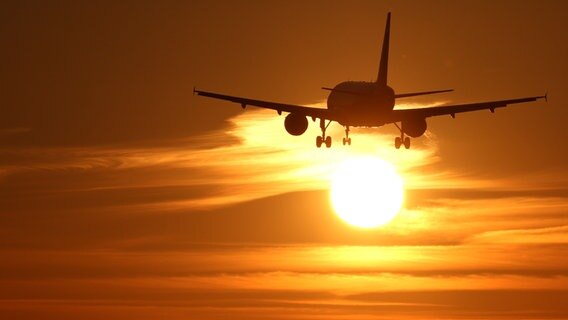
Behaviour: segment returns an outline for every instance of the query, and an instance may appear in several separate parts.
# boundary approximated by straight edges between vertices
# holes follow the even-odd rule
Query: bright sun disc
[[[392,165],[385,161],[375,157],[360,157],[347,160],[340,165],[331,177],[331,190],[330,194],[333,207],[340,218],[351,225],[364,228],[370,228],[384,225],[393,219],[400,210],[403,202],[403,181]]]

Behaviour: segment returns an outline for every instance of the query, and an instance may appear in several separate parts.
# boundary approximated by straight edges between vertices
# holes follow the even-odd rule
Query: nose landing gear
[[[343,145],[351,145],[351,138],[349,136],[349,130],[350,132],[349,126],[346,126],[345,129],[345,135],[346,135],[343,139]]]

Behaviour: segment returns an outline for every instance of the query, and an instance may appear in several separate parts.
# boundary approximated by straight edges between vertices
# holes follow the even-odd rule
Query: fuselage
[[[347,81],[337,84],[330,93],[327,99],[327,108],[337,114],[339,120],[338,122],[343,125],[371,127],[383,125],[394,107],[395,98],[394,91],[391,87],[378,84],[374,82],[363,82]]]

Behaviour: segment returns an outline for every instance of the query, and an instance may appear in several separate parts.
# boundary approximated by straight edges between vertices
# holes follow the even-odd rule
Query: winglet
[[[546,91],[544,96],[545,102],[548,102],[548,97],[547,99],[548,95],[548,91]]]
[[[197,87],[193,86],[193,94],[195,97],[196,93],[196,88]]]
[[[390,29],[391,11],[387,15],[387,20],[386,24],[384,37],[383,42],[380,62],[378,75],[376,83],[382,85],[387,85],[388,63],[389,49]]]

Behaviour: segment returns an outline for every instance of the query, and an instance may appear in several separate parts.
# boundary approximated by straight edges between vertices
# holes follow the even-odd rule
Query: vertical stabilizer
[[[382,48],[381,56],[378,75],[376,82],[377,84],[387,86],[388,63],[389,49],[390,31],[390,27],[391,13],[389,12],[387,16],[387,20]]]

